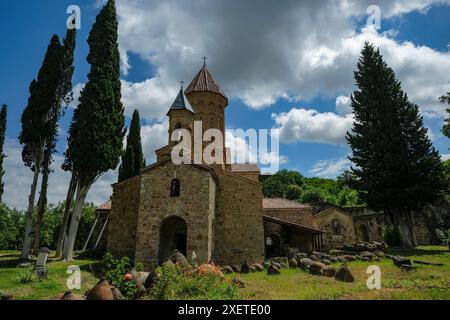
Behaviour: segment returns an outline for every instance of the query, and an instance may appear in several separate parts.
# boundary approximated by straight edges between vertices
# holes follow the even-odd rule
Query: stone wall
[[[158,263],[159,245],[161,225],[164,219],[174,216],[182,218],[187,223],[187,257],[189,261],[194,250],[200,262],[207,262],[211,258],[213,247],[213,231],[216,184],[212,172],[208,169],[193,165],[175,165],[170,162],[166,162],[143,171],[141,175],[141,182],[139,214],[137,232],[136,255],[136,261],[141,262],[148,266],[153,266]],[[181,181],[180,197],[170,197],[170,191],[171,181],[176,178]]]
[[[262,188],[261,184],[226,171],[217,171],[219,178],[218,192],[216,202],[215,242],[214,261],[221,264],[240,264],[247,260],[250,263],[260,262],[264,261],[264,237],[262,207]]]
[[[111,210],[108,229],[108,233],[107,248],[109,252],[118,257],[127,256],[133,259],[135,254],[136,234],[140,196],[140,177],[135,177],[114,185],[113,186],[112,208]]]
[[[264,215],[290,222],[299,224],[304,226],[311,227],[313,226],[313,211],[312,206],[308,208],[297,208],[293,209],[289,208],[277,209],[263,209]]]
[[[313,219],[314,227],[324,232],[322,236],[322,240],[323,250],[327,251],[338,247],[344,244],[353,243],[357,241],[357,237],[354,225],[352,216],[349,214],[342,211],[337,208],[331,208],[319,214],[315,215]],[[333,220],[339,221],[340,231],[341,232],[335,233],[333,226]]]

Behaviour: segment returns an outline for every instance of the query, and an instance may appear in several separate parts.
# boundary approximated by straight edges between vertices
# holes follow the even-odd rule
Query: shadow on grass
[[[0,269],[15,268],[22,262],[19,258],[15,258],[17,259],[1,260],[0,261]]]
[[[397,247],[387,248],[387,253],[392,255],[413,256],[434,255],[440,255],[448,251],[444,250],[434,249],[427,250],[416,248],[407,248]]]
[[[104,278],[105,276],[104,272],[103,271],[103,266],[102,262],[98,261],[99,262],[95,262],[87,264],[80,266],[80,268],[83,272],[84,271],[91,273],[95,278]]]

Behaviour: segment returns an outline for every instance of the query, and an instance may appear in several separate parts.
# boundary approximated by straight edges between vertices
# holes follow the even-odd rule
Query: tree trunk
[[[67,238],[64,244],[63,261],[73,261],[73,253],[77,232],[79,223],[81,216],[83,206],[89,189],[89,185],[83,185],[78,181],[77,186],[76,197],[68,234]]]
[[[49,155],[44,156],[43,168],[43,172],[41,186],[40,196],[38,202],[38,208],[35,228],[34,251],[33,249],[34,255],[38,254],[40,248],[42,229],[44,216],[47,203],[47,192],[48,186],[49,170],[50,160]]]
[[[416,247],[417,245],[417,240],[414,228],[414,213],[411,211],[410,210],[407,214],[407,218],[410,235],[410,240],[413,247]]]
[[[25,217],[25,231],[23,241],[23,245],[21,255],[21,260],[28,260],[30,252],[31,244],[31,238],[33,219],[33,211],[36,192],[38,180],[40,172],[40,168],[42,156],[42,148],[38,153],[35,163],[34,174],[33,181],[31,185],[31,189],[29,197],[29,202],[27,211]]]
[[[66,238],[67,232],[67,228],[70,216],[70,212],[71,206],[74,196],[76,189],[76,179],[73,173],[72,174],[71,179],[68,190],[66,199],[63,219],[60,232],[58,237],[57,244],[56,252],[55,256],[58,258],[61,257],[63,249],[64,242]]]

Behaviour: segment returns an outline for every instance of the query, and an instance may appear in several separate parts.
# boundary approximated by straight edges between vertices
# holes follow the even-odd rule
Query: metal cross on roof
[[[209,58],[205,56],[202,58],[204,60],[204,64],[206,64],[206,60]]]
[[[180,82],[181,87],[183,88],[185,82],[182,80]]]

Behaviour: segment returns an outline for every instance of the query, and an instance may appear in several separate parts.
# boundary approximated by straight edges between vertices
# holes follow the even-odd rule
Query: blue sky
[[[314,4],[308,1],[282,1],[277,4],[260,2],[257,10],[250,4],[237,1],[195,1],[190,5],[174,0],[162,2],[155,1],[117,0],[120,29],[119,41],[123,62],[123,90],[128,122],[134,108],[138,108],[143,118],[144,151],[148,164],[154,159],[153,151],[167,141],[165,113],[177,93],[180,79],[189,82],[202,65],[202,55],[208,55],[208,68],[231,100],[226,112],[226,127],[231,128],[280,129],[281,137],[280,154],[287,159],[280,167],[297,170],[307,176],[334,177],[349,166],[347,156],[350,150],[342,137],[351,120],[351,113],[345,103],[337,109],[337,97],[349,97],[354,88],[352,78],[361,44],[367,39],[379,46],[389,65],[394,68],[411,100],[419,104],[434,144],[444,157],[448,157],[450,142],[440,133],[445,108],[436,101],[439,96],[450,90],[450,4],[446,1],[438,1],[430,6],[427,1],[378,1],[381,11],[381,30],[366,28],[368,2],[325,1]],[[77,4],[81,9],[81,29],[78,34],[73,82],[78,92],[85,80],[90,67],[85,60],[88,50],[86,42],[89,31],[102,2],[93,0],[57,1],[46,0],[22,2],[8,0],[0,2],[0,38],[3,44],[0,54],[0,102],[9,105],[6,151],[7,155],[5,201],[12,206],[23,208],[29,189],[32,173],[22,165],[17,137],[20,131],[20,116],[27,102],[29,82],[37,75],[52,33],[64,37],[68,5]],[[54,173],[50,181],[52,193],[50,201],[63,200],[69,177],[58,169],[66,143],[66,132],[72,116],[72,108],[68,108],[62,120]],[[99,203],[107,199],[111,190],[109,186],[115,179],[115,172],[110,172],[92,188],[89,200]]]

